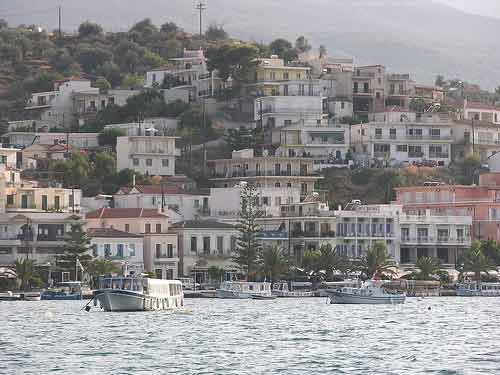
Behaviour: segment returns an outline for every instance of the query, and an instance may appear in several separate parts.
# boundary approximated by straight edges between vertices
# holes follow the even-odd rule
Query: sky
[[[447,5],[467,12],[481,15],[493,17],[500,18],[500,0],[433,0]]]

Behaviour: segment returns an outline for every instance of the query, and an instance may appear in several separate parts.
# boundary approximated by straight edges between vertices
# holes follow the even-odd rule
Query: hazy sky
[[[482,15],[493,17],[500,18],[500,0],[434,0],[459,9],[469,12]]]

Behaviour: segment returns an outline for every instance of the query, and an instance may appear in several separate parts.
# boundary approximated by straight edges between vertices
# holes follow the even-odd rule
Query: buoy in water
[[[429,312],[431,309],[430,305],[428,308]]]

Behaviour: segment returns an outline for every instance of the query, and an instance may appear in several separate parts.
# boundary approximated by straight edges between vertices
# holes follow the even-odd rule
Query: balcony
[[[375,151],[374,153],[374,157],[379,158],[390,158],[390,152],[385,152]]]
[[[372,89],[363,89],[359,90],[353,90],[353,95],[356,96],[373,96],[374,94],[374,90]]]
[[[411,158],[420,158],[424,157],[424,153],[422,152],[408,152],[408,157]]]
[[[313,173],[302,172],[292,171],[260,171],[254,172],[256,171],[241,170],[243,171],[237,171],[229,172],[225,174],[218,173],[214,173],[211,178],[230,178],[253,177],[266,177],[264,176],[273,177],[312,177],[317,176]]]
[[[320,233],[320,237],[327,238],[335,238],[336,236],[334,231],[323,231]]]
[[[411,92],[408,90],[399,90],[397,91],[391,91],[389,92],[389,96],[410,96]]]
[[[56,235],[50,235],[42,234],[38,234],[37,239],[37,241],[64,241],[65,239],[63,235],[58,236]]]
[[[429,158],[440,158],[447,159],[449,158],[449,154],[447,153],[430,153],[429,156]]]

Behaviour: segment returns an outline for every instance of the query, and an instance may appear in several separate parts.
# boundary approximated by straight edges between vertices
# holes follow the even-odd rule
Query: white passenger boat
[[[314,293],[310,291],[300,290],[290,290],[289,286],[287,282],[278,282],[273,285],[272,294],[278,297],[283,298],[294,298],[309,297],[313,297]]]
[[[217,289],[215,295],[217,298],[232,299],[250,299],[252,298],[257,299],[260,297],[264,297],[260,299],[264,299],[266,297],[272,297],[271,288],[271,284],[267,282],[257,282],[235,281],[228,281],[222,283],[219,289]]]
[[[405,302],[406,295],[399,293],[391,293],[382,288],[382,283],[379,281],[372,280],[364,282],[360,288],[343,287],[343,288],[336,290],[326,290],[331,304],[401,304]]]
[[[105,311],[138,311],[161,310],[168,310],[180,308],[184,306],[184,299],[181,282],[177,280],[165,280],[145,278],[134,278],[117,277],[113,278],[104,278],[100,280],[100,289],[95,291],[93,296],[95,305],[98,302]]]
[[[456,292],[457,296],[465,296],[470,297],[468,296],[491,297],[496,297],[500,296],[500,283],[482,282],[468,282],[459,284]]]

